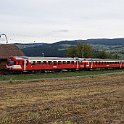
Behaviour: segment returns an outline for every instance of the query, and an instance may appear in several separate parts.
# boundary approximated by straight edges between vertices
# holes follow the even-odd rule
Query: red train
[[[78,58],[68,58],[50,57],[32,57],[14,56],[10,56],[8,59],[7,65],[6,66],[7,70],[16,71],[24,72],[37,71],[55,71],[68,70],[78,70],[89,69],[106,68],[124,68],[124,60],[112,60],[100,59],[96,59],[88,58],[90,59]]]

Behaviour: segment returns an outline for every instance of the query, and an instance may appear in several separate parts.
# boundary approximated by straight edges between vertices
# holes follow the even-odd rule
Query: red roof
[[[7,56],[24,56],[24,53],[20,50],[22,49],[19,49],[16,45],[12,44],[0,44],[0,59],[5,59],[9,57]]]

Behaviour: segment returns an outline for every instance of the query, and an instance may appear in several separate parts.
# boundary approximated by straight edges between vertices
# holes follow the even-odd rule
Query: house
[[[10,56],[24,56],[24,53],[20,50],[22,49],[20,49],[14,44],[0,44],[0,69],[5,69],[7,61],[7,58]]]

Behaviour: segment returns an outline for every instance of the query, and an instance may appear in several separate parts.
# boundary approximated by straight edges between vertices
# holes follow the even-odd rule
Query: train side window
[[[41,61],[37,61],[37,64],[41,64]]]
[[[57,65],[57,61],[53,61],[53,64],[56,65]]]
[[[52,65],[52,61],[48,61],[48,64],[51,65]]]
[[[32,60],[31,65],[35,65],[35,61],[33,61]]]
[[[66,64],[66,61],[63,61],[63,64]]]
[[[74,64],[74,61],[71,61],[71,64]]]
[[[62,64],[61,63],[61,61],[58,61],[58,65]]]
[[[43,61],[43,64],[47,64],[47,62],[45,61]]]
[[[70,64],[70,61],[67,61],[67,64]]]

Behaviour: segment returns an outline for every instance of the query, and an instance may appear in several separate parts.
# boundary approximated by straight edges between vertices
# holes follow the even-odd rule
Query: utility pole
[[[42,53],[42,57],[44,57],[44,53]]]

